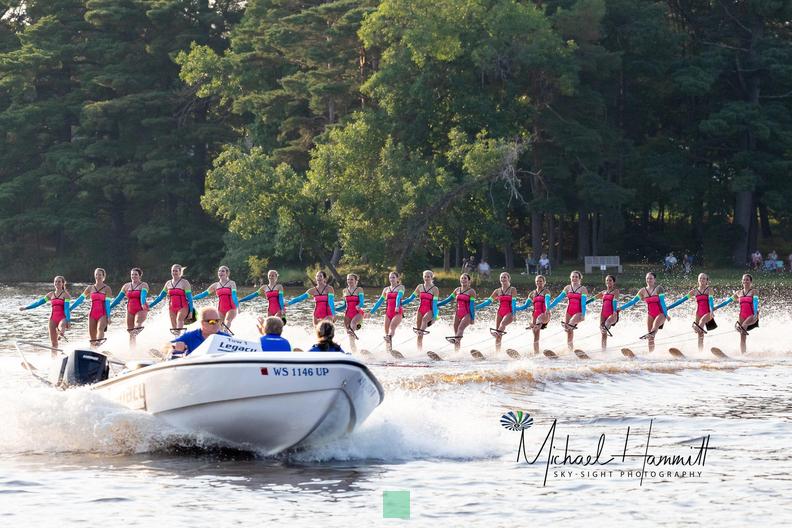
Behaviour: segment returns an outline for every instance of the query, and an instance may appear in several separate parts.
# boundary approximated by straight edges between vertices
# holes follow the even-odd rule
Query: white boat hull
[[[321,442],[351,431],[363,422],[382,401],[383,393],[380,384],[364,365],[347,354],[340,353],[302,352],[229,352],[217,354],[194,354],[186,358],[159,363],[126,373],[95,385],[94,390],[105,397],[134,409],[144,410],[181,429],[211,435],[224,445],[272,454],[294,447]]]

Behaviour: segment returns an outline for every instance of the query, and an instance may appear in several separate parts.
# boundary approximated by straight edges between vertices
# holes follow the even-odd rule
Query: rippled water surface
[[[451,335],[449,312],[433,328],[424,348],[436,351],[447,360],[433,364],[417,353],[409,322],[405,321],[393,343],[407,358],[397,362],[383,352],[381,318],[373,317],[360,332],[360,346],[374,352],[368,363],[385,388],[385,401],[356,433],[321,447],[271,458],[224,449],[193,432],[173,430],[149,415],[110,403],[85,388],[57,391],[39,385],[21,368],[12,342],[18,338],[46,343],[47,307],[21,313],[16,309],[47,290],[47,284],[0,286],[0,403],[3,421],[0,438],[0,518],[3,526],[200,526],[263,525],[322,526],[377,525],[444,526],[521,526],[562,522],[564,526],[653,525],[783,526],[792,524],[792,462],[788,449],[792,428],[789,316],[764,298],[762,325],[749,336],[749,355],[739,356],[737,334],[730,329],[735,309],[718,315],[721,326],[708,337],[706,349],[698,353],[690,326],[690,307],[679,309],[658,338],[658,349],[650,355],[638,337],[645,331],[639,310],[627,315],[616,328],[608,350],[600,351],[596,321],[583,322],[575,342],[593,358],[580,361],[564,351],[564,338],[557,321],[551,322],[541,345],[562,354],[559,360],[531,356],[523,324],[512,324],[503,344],[522,352],[522,360],[495,356],[488,331],[494,312],[484,312],[466,336],[462,351],[456,355],[442,337]],[[146,357],[145,350],[169,339],[166,313],[157,307],[138,340],[138,351],[130,351],[121,317],[114,318],[105,348],[124,358]],[[535,464],[517,461],[520,434],[500,427],[500,415],[511,409],[528,411],[535,422],[525,433],[525,453]],[[640,480],[644,454],[695,456],[707,434],[709,442],[704,465],[648,467]],[[298,347],[312,344],[307,322],[311,308],[303,303],[291,311],[285,335]],[[410,491],[410,520],[383,519],[383,490]],[[239,337],[255,337],[254,317],[264,304],[246,303],[233,329]],[[595,455],[603,434],[601,461],[614,455],[616,460],[604,466],[562,466],[567,436],[569,457]],[[68,345],[84,346],[86,319],[78,315]],[[547,467],[547,445],[540,451],[555,419],[554,461]],[[639,359],[627,361],[618,350],[625,345],[635,350]],[[688,358],[675,360],[666,351],[671,345],[680,348]],[[488,359],[476,362],[468,355],[471,346],[482,351]],[[718,346],[731,357],[717,360],[708,347]]]

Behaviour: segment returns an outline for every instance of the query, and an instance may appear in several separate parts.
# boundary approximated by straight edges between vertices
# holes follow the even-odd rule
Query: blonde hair
[[[265,320],[264,327],[264,334],[270,334],[281,335],[284,327],[283,319],[274,316],[270,316]]]

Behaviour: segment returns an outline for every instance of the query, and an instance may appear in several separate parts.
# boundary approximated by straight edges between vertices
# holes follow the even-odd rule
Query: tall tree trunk
[[[448,244],[447,244],[443,246],[443,270],[446,272],[450,271],[450,261],[451,263],[450,249]]]
[[[504,253],[504,266],[507,271],[510,271],[514,269],[514,257],[511,236],[505,244],[503,249]]]
[[[110,254],[112,267],[117,270],[129,263],[127,242],[128,240],[128,230],[125,223],[126,201],[125,197],[121,194],[117,194],[111,201],[110,215],[111,219],[111,229]]]
[[[757,47],[764,31],[762,18],[755,16],[750,21],[750,35],[744,40],[746,43],[747,53],[745,66],[741,66],[739,57],[740,51],[736,52],[737,73],[742,86],[745,92],[745,99],[754,105],[759,105],[760,87],[759,67],[757,57]],[[736,191],[734,222],[740,228],[733,252],[733,259],[735,264],[742,265],[747,262],[751,250],[752,238],[752,227],[756,221],[755,208],[755,187],[752,183],[749,188]],[[743,137],[743,150],[750,152],[756,149],[756,138],[749,123]]]
[[[772,236],[771,228],[769,220],[769,216],[767,206],[763,203],[759,202],[758,206],[761,231],[761,235],[763,239],[771,238]]]
[[[758,248],[758,236],[759,228],[757,218],[757,211],[755,205],[751,210],[751,220],[748,237],[748,242],[749,252],[757,248]],[[754,198],[755,200],[755,193]]]
[[[578,247],[577,256],[578,260],[583,260],[583,258],[591,252],[589,243],[590,239],[590,225],[588,216],[585,212],[581,210],[578,215]]]
[[[649,230],[650,216],[650,204],[646,204],[643,208],[641,218],[641,229],[643,233],[648,234]]]
[[[700,252],[703,248],[704,236],[704,209],[705,205],[703,201],[699,201],[693,212],[691,219],[694,231],[695,249],[694,253]]]
[[[749,249],[749,240],[751,224],[751,214],[753,210],[753,199],[754,195],[753,191],[738,191],[736,194],[736,200],[734,214],[734,224],[739,227],[733,255],[733,260],[736,265],[742,266],[748,261]]]
[[[337,266],[343,253],[341,248],[339,246],[335,246],[330,260],[331,263],[334,267]]]
[[[531,212],[531,247],[534,258],[538,259],[542,252],[542,239],[544,216],[541,212]]]
[[[461,251],[462,242],[461,240],[461,236],[458,236],[457,241],[455,245],[455,262],[454,267],[456,268],[460,268],[461,266],[461,258],[462,260]]]
[[[551,213],[547,215],[548,227],[547,231],[548,233],[548,249],[547,254],[553,265],[558,264],[558,255],[556,243],[555,214]]]
[[[599,249],[600,221],[600,217],[599,213],[592,213],[592,238],[591,255],[599,255]]]
[[[339,285],[344,284],[344,280],[338,271],[330,258],[328,258],[326,253],[320,247],[315,247],[314,251],[319,257],[321,263],[330,270],[332,276]]]

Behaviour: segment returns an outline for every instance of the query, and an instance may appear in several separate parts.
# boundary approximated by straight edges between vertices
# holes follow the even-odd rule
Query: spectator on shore
[[[761,269],[763,262],[761,251],[760,253],[758,249],[751,255],[751,268],[755,270]]]
[[[778,271],[784,265],[778,266],[778,255],[775,250],[771,250],[767,255],[767,262],[765,268],[770,271]]]
[[[464,273],[471,273],[473,270],[473,259],[472,257],[468,258],[467,257],[462,259],[462,268],[461,272]]]
[[[538,273],[537,268],[538,262],[534,257],[532,252],[529,252],[527,257],[525,259],[526,270],[529,275],[534,275]]]
[[[673,250],[665,257],[664,262],[664,271],[670,271],[677,265],[678,259],[674,255]]]
[[[491,268],[483,257],[478,266],[478,272],[481,278],[485,280],[489,280],[490,276]]]
[[[542,253],[539,260],[539,274],[550,274],[550,261],[546,253]]]
[[[267,352],[292,351],[289,341],[282,337],[282,333],[284,325],[283,321],[280,317],[270,316],[265,320],[259,316],[257,326],[261,336],[260,340],[263,351]]]
[[[683,261],[682,261],[685,275],[686,274],[690,274],[692,269],[693,261],[693,256],[686,253],[685,253],[683,257]]]

